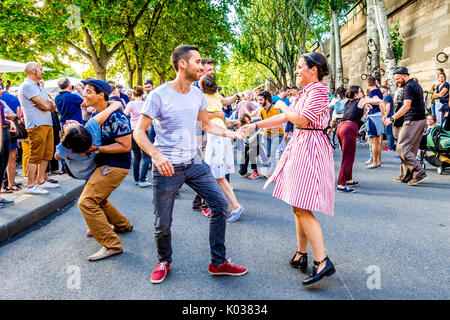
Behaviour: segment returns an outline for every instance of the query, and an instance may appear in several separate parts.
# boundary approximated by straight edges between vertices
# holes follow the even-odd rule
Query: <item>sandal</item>
[[[16,185],[11,186],[13,187],[9,187],[7,188],[13,191],[20,191],[23,189]]]
[[[9,194],[14,192],[8,187],[4,187],[6,188],[2,188],[0,192],[2,193]]]

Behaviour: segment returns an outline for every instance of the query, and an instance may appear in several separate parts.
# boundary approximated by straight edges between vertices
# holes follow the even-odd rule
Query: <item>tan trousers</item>
[[[417,121],[405,121],[399,132],[398,137],[397,151],[401,159],[400,178],[405,180],[409,180],[416,177],[425,175],[425,171],[417,159],[417,155],[420,143],[424,130],[426,120],[419,120]]]
[[[22,140],[22,145],[21,143],[22,149],[22,165],[23,173],[24,177],[28,177],[28,163],[30,158],[31,152],[31,146],[28,140]]]
[[[100,244],[108,249],[113,249],[122,250],[122,245],[117,235],[110,226],[111,223],[117,231],[125,231],[131,229],[131,224],[125,216],[107,200],[110,195],[121,183],[130,170],[114,167],[103,166],[96,169],[90,178],[87,182],[79,200],[78,205],[88,226],[91,231],[93,236]]]

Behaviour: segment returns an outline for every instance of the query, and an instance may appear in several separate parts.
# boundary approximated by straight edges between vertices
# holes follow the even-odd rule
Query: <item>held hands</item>
[[[386,127],[390,125],[391,123],[392,125],[392,121],[388,118],[387,118],[383,119],[383,121],[384,126],[386,126]]]

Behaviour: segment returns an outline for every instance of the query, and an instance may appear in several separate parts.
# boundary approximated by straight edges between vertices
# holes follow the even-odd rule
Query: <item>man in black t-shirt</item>
[[[426,122],[425,107],[422,87],[416,82],[409,78],[408,68],[400,67],[394,70],[394,78],[398,85],[404,88],[403,97],[403,106],[392,116],[384,120],[384,125],[387,126],[394,122],[397,119],[404,116],[404,122],[399,132],[397,150],[401,160],[400,176],[394,180],[397,182],[408,183],[408,185],[415,185],[427,178],[425,171],[416,157]]]

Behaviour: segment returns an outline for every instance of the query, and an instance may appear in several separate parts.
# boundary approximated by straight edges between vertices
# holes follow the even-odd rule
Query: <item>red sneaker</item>
[[[388,147],[386,147],[381,150],[385,152],[387,151],[389,151],[392,150]]]
[[[151,283],[156,284],[161,283],[165,278],[170,269],[170,263],[168,263],[164,261],[160,261],[156,266],[151,275],[150,280],[151,278]]]
[[[252,171],[254,172],[247,178],[250,179],[251,179],[251,180],[259,178],[260,176],[256,171]]]
[[[202,212],[203,216],[210,218],[211,216],[211,212],[212,212],[210,208],[206,208],[208,209],[203,209]]]
[[[232,264],[227,258],[226,262],[219,266],[215,266],[211,264],[209,264],[209,268],[208,269],[210,274],[215,276],[218,275],[240,276],[247,273],[247,269],[243,267]]]

